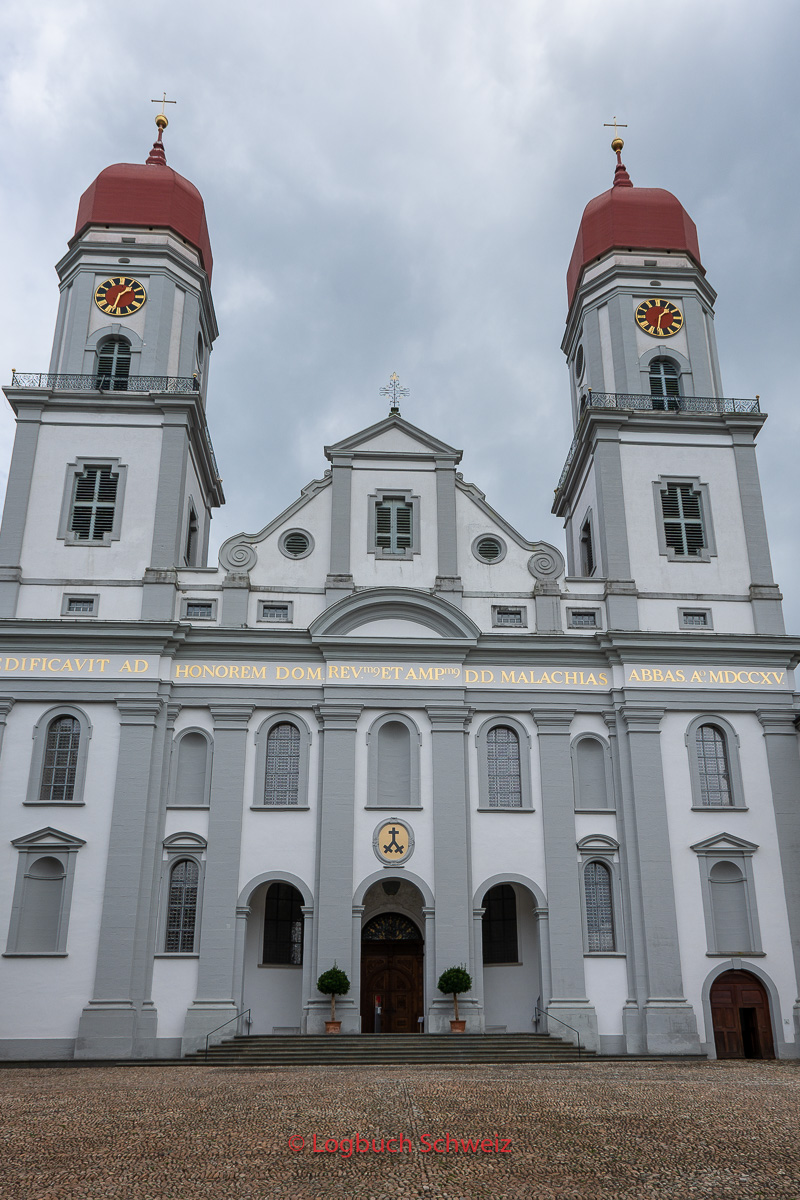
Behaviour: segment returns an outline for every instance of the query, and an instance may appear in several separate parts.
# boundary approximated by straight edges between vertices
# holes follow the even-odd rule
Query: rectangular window
[[[272,622],[289,623],[292,619],[291,612],[292,605],[289,603],[281,603],[261,602],[259,619],[268,622]]]
[[[90,616],[97,615],[99,597],[95,595],[63,595],[62,600],[61,616],[67,616],[71,615]]]
[[[105,541],[113,532],[118,481],[119,477],[108,464],[92,464],[86,466],[83,472],[75,477],[69,526],[69,530],[76,541]]]
[[[699,557],[707,549],[703,521],[700,493],[693,490],[689,483],[668,483],[665,489],[661,491],[661,501],[664,526],[664,535],[667,548],[673,551],[675,557]]]
[[[596,628],[598,625],[597,614],[596,610],[571,610],[569,622],[571,628]]]
[[[681,625],[685,628],[711,628],[711,620],[709,610],[698,610],[680,609]]]
[[[408,550],[412,549],[413,529],[413,508],[403,497],[385,497],[376,505],[375,516],[375,546],[386,554],[405,555]]]
[[[214,619],[214,601],[190,601],[186,601],[185,612],[185,617],[189,619],[197,619],[210,620]]]
[[[526,624],[523,609],[519,608],[499,606],[493,606],[493,623],[495,626],[508,627],[524,627]]]

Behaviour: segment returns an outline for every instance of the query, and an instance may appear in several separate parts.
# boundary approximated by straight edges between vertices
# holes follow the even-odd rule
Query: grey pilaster
[[[0,752],[1,754],[6,725],[6,719],[12,708],[15,702],[14,698],[8,697],[0,697]]]
[[[484,1007],[484,986],[482,922],[485,911],[483,907],[473,908],[473,927],[472,931],[473,945],[473,954],[472,958],[473,966],[472,976],[473,984],[472,992],[482,1011]]]
[[[422,909],[425,924],[424,985],[423,1008],[425,1015],[424,1033],[431,1032],[429,1015],[433,998],[439,995],[436,986],[434,946],[435,948],[435,909],[427,906]]]
[[[15,615],[19,588],[21,555],[43,408],[41,404],[27,405],[18,409],[17,426],[7,484],[0,537],[0,617],[11,617]]]
[[[639,356],[636,337],[636,328],[633,318],[633,306],[630,295],[618,293],[610,298],[608,304],[609,313],[612,354],[617,392],[637,393],[640,389],[640,377]]]
[[[781,711],[759,710],[757,714],[763,729],[786,902],[794,968],[798,995],[794,1007],[795,1038],[800,1040],[800,803],[800,761],[797,744],[796,714],[789,709]]]
[[[152,906],[152,875],[158,817],[162,760],[160,754],[154,754],[157,720],[163,704],[156,698],[117,698],[120,738],[93,998],[82,1012],[75,1052],[76,1058],[138,1057],[152,1053],[155,1035],[156,1012],[150,1004],[143,1014],[145,983],[142,974]]]
[[[780,594],[774,582],[754,441],[751,430],[732,430],[734,454],[751,578],[751,600],[755,632],[769,634],[785,632]]]
[[[596,489],[598,510],[597,529],[599,536],[603,573],[606,580],[607,614],[610,629],[638,630],[638,611],[635,588],[631,576],[631,568],[623,485],[619,436],[619,429],[603,425],[597,428],[594,452]]]
[[[141,375],[168,375],[167,369],[174,300],[174,285],[170,283],[164,275],[154,272],[149,277],[147,292],[147,303],[144,310],[145,319],[140,371]]]
[[[247,625],[250,588],[249,575],[245,572],[239,573],[230,573],[225,577],[222,587],[222,601],[221,624],[227,627],[241,627]]]
[[[194,370],[196,338],[200,328],[200,300],[196,292],[188,290],[185,298],[180,343],[178,375],[185,378],[192,376]],[[171,313],[169,322],[166,326],[167,332],[171,323]],[[167,333],[167,350],[169,342],[169,332]]]
[[[444,579],[455,579],[458,575],[455,469],[453,461],[436,459],[435,473],[436,477],[437,507],[438,575]]]
[[[301,1000],[303,1007],[302,1027],[301,1032],[307,1033],[307,1010],[308,1000],[312,993],[314,976],[313,972],[314,954],[314,908],[310,906],[302,906],[301,910],[303,917],[303,957],[302,980],[302,995]]]
[[[676,910],[660,738],[661,709],[627,705],[619,711],[624,723],[625,768],[622,774],[622,800],[627,873],[634,920],[635,972],[647,995],[642,1015],[642,1035],[647,1053],[666,1054],[700,1053],[695,1014],[683,995]],[[641,1004],[641,990],[636,1001]]]
[[[351,573],[351,515],[352,459],[349,455],[334,454],[332,458],[331,477],[331,546],[329,575],[326,581],[326,598],[329,605],[353,591],[353,579]]]
[[[540,963],[540,977],[541,997],[539,1003],[541,1008],[546,1011],[550,1005],[552,994],[552,977],[550,951],[549,910],[536,904],[534,911],[534,917],[536,922]]]
[[[236,918],[244,793],[244,778],[248,723],[253,711],[253,705],[229,704],[210,704],[214,727],[214,740],[207,850],[201,915],[197,993],[195,1000],[187,1011],[182,1047],[182,1053],[190,1052],[204,1044],[206,1035],[237,1012],[236,999],[241,983],[235,977],[236,953]],[[214,1036],[219,1040],[230,1035],[233,1025]]]
[[[335,964],[346,972],[351,982],[351,993],[337,1002],[337,1013],[342,1022],[342,1032],[358,1032],[360,1025],[359,1010],[353,998],[354,974],[361,964],[353,962],[353,863],[356,727],[363,705],[325,702],[316,710],[321,724],[321,775],[317,855],[317,893],[315,929],[316,941],[315,969],[317,976]],[[322,1033],[328,1005],[317,996],[312,996],[307,1016],[308,1033]]]
[[[546,861],[550,943],[551,996],[547,1011],[555,1018],[580,1030],[582,1043],[593,1050],[597,1048],[597,1022],[595,1010],[586,997],[580,890],[574,816],[574,796],[570,736],[571,714],[561,711],[536,711],[533,716],[537,725],[541,779],[544,848]]]
[[[236,920],[234,966],[234,1001],[238,1012],[242,1012],[244,1008],[244,979],[246,939],[248,922],[251,912],[250,906],[240,904],[236,909]],[[240,1031],[245,1033],[249,1028],[249,1024]]]
[[[467,764],[467,736],[472,710],[458,705],[427,705],[431,727],[433,782],[434,889],[436,912],[435,962],[434,983],[446,968],[463,964],[471,973],[474,967],[472,956],[472,929],[471,873],[468,849],[469,835],[469,798]],[[427,1015],[430,1032],[443,1032],[449,1029],[449,1021],[452,1016],[452,998],[443,997],[436,989]],[[480,1032],[482,1013],[475,998],[459,999],[459,1010],[467,1022],[467,1032]]]
[[[93,269],[83,269],[78,271],[70,288],[69,308],[65,324],[65,330],[59,372],[67,374],[79,374],[83,372],[84,354],[89,326],[89,320],[93,302],[95,273]]]
[[[613,390],[613,380],[606,380],[604,373],[598,309],[596,307],[586,311],[583,322],[583,341],[585,353],[586,369],[586,385],[594,390],[603,392]]]
[[[186,413],[166,412],[163,421],[160,464],[153,532],[150,569],[145,574],[142,603],[142,618],[146,620],[173,619],[177,581],[170,575],[181,562],[181,549],[180,542],[183,520],[183,507],[189,447]]]
[[[683,300],[685,319],[684,323],[695,393],[699,396],[710,396],[714,394],[714,388],[703,308],[697,296],[693,295],[684,295]]]
[[[559,584],[555,581],[545,580],[537,580],[534,586],[534,598],[536,625],[536,633],[559,633],[563,632],[561,608],[561,593]]]

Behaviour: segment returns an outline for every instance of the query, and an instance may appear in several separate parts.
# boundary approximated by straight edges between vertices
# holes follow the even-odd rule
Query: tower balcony
[[[694,415],[757,414],[761,413],[759,396],[752,398],[703,397],[693,396],[611,393],[598,392],[588,389],[579,406],[580,420],[555,491],[557,497],[564,484],[575,456],[580,440],[583,417],[588,411],[613,409],[634,412],[655,412],[679,415]]]
[[[42,389],[49,391],[77,391],[157,393],[162,394],[189,394],[200,391],[200,383],[197,377],[133,376],[117,377],[96,372],[84,374],[26,373],[13,371],[11,387]]]

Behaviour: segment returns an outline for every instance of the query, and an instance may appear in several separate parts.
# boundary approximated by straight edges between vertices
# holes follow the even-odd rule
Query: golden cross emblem
[[[166,128],[168,122],[164,112],[166,103],[177,103],[177,101],[167,99],[165,91],[161,99],[151,100],[151,103],[162,104],[161,112],[156,117],[156,123],[160,129]]]

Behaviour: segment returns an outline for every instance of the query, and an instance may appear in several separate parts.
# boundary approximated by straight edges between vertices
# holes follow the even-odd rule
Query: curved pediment
[[[424,592],[411,589],[389,588],[373,588],[346,597],[327,609],[309,627],[312,638],[331,636],[404,637],[417,641],[420,637],[476,641],[480,634],[479,628],[468,616],[448,602]]]

